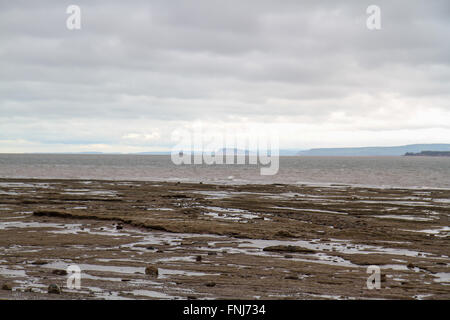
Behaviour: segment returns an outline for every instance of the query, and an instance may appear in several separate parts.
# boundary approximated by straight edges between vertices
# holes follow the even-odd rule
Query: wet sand
[[[306,185],[219,185],[167,182],[133,182],[117,181],[0,179],[0,285],[9,284],[13,290],[0,290],[0,299],[450,299],[450,223],[450,190],[353,187],[346,185],[310,186]],[[82,269],[81,289],[67,289],[64,269],[74,263]],[[381,289],[368,290],[366,286],[368,265],[378,265],[381,269]],[[62,294],[48,294],[47,289],[50,284],[56,284],[62,288]],[[148,266],[158,268],[158,276],[145,273]]]

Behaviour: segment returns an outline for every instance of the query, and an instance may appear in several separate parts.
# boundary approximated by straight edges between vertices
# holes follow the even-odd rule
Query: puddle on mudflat
[[[145,269],[144,267],[119,266],[105,265],[82,264],[76,264],[82,271],[91,271],[108,272],[126,274],[144,273]],[[75,264],[71,263],[60,261],[55,261],[49,263],[42,266],[43,268],[58,269],[62,269],[66,270],[68,266]]]
[[[412,232],[416,232],[429,234],[433,235],[437,237],[446,237],[450,236],[450,227],[446,226],[443,227],[435,229],[416,230],[403,230],[405,231]]]
[[[117,196],[117,192],[116,191],[104,190],[100,190],[82,189],[65,189],[63,193],[62,191],[61,194],[72,195],[81,195],[100,196]]]
[[[298,240],[294,241],[270,240],[249,239],[251,240],[246,240],[239,245],[240,247],[247,246],[251,248],[255,248],[262,249],[271,246],[286,245],[297,246],[308,249],[319,251],[327,251],[332,250],[340,253],[351,254],[362,254],[383,253],[387,254],[408,256],[415,257],[420,253],[424,256],[430,255],[431,254],[405,249],[401,249],[387,248],[378,246],[358,244],[355,244],[350,241],[344,240],[330,239],[332,242],[320,243],[318,238],[311,241]]]
[[[450,199],[433,199],[432,201],[434,202],[443,203],[450,203]]]
[[[208,210],[213,210],[202,214],[212,217],[216,219],[232,220],[236,221],[261,218],[260,217],[260,216],[254,213],[252,213],[247,210],[243,210],[235,208],[226,208],[207,206],[199,206],[200,208],[204,208]]]
[[[123,293],[128,293],[133,295],[136,296],[141,296],[149,298],[166,299],[180,299],[183,297],[171,295],[162,292],[147,290],[134,290],[132,291],[125,292]]]
[[[425,299],[433,296],[433,294],[423,294],[421,295],[417,295],[413,296],[414,299],[419,300],[423,300]]]
[[[154,262],[182,262],[180,261],[187,262],[194,262],[196,258],[195,256],[178,256],[180,257],[175,257],[159,258],[154,260]]]
[[[433,218],[419,217],[415,216],[407,215],[374,215],[373,217],[385,219],[407,220],[410,221],[431,221],[435,219]]]
[[[222,199],[229,198],[236,194],[240,194],[238,192],[234,192],[216,191],[191,191],[191,193],[204,195],[206,196],[205,199]],[[184,193],[184,191],[179,191],[180,193]]]
[[[30,222],[15,221],[11,222],[4,222],[0,224],[0,230],[6,229],[21,228],[55,228],[59,229],[64,228],[74,228],[79,227],[82,225],[80,224],[66,224],[50,223]]]
[[[0,190],[0,195],[20,195],[25,193],[14,192],[10,191],[8,192]]]
[[[346,215],[349,213],[343,212],[333,211],[317,209],[303,208],[282,207],[281,207],[272,207],[270,208],[276,209],[293,210],[295,211],[310,212],[326,213],[333,214]]]
[[[0,187],[5,188],[43,188],[48,189],[46,188],[51,188],[50,184],[46,183],[30,183],[12,182],[0,182]]]
[[[10,269],[3,266],[0,266],[0,275],[10,277],[26,277],[27,275],[24,269]]]
[[[215,275],[213,276],[220,275],[220,274],[215,273],[195,272],[194,271],[178,270],[172,269],[158,268],[159,273],[158,278],[159,279],[164,279],[169,277],[172,275],[194,276],[208,276]]]
[[[444,283],[450,285],[450,273],[441,272],[439,273],[431,274],[437,279],[434,279],[435,282]]]
[[[145,267],[122,266],[108,265],[80,264],[76,264],[82,271],[90,271],[107,272],[123,274],[145,274]],[[159,274],[157,279],[162,279],[170,277],[172,275],[195,276],[200,276],[217,275],[219,274],[210,273],[198,272],[183,270],[174,269],[158,268]],[[54,261],[42,266],[43,268],[52,269],[62,269],[66,270],[68,266],[75,264],[76,263],[72,263],[60,261]]]

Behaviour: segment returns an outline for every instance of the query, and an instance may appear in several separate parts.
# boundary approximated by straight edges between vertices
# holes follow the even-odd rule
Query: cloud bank
[[[21,1],[0,0],[0,152],[77,152],[81,151],[132,152],[170,150],[174,130],[202,123],[206,131],[237,130],[251,123],[266,123],[280,128],[280,147],[285,148],[331,147],[422,143],[448,143],[450,139],[450,18],[450,3],[446,1],[378,1],[371,3],[360,1],[217,1],[213,0],[179,1]],[[370,3],[381,7],[382,30],[368,30],[366,8]],[[68,30],[66,7],[76,3],[81,9],[81,30]]]

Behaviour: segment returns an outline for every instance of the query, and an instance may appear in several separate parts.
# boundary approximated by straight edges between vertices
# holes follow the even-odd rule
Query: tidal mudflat
[[[192,183],[128,181],[0,179],[0,285],[6,290],[0,290],[0,299],[286,299],[450,299],[450,223],[450,190],[358,187],[338,184],[323,186],[274,184],[222,185]],[[80,290],[66,288],[66,270],[68,265],[77,265],[82,269]],[[366,285],[368,265],[378,265],[381,270],[381,289],[369,290]],[[62,290],[59,294],[48,293],[49,286],[55,284]]]

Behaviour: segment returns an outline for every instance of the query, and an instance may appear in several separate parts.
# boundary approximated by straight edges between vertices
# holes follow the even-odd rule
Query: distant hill
[[[415,153],[409,152],[405,153],[405,156],[424,156],[443,157],[450,157],[450,151],[423,151],[419,153]]]
[[[397,146],[387,147],[367,147],[345,148],[320,148],[303,151],[298,152],[297,155],[302,156],[401,156],[407,153],[418,153],[424,150],[431,151],[450,151],[450,144],[414,144],[412,145]]]

